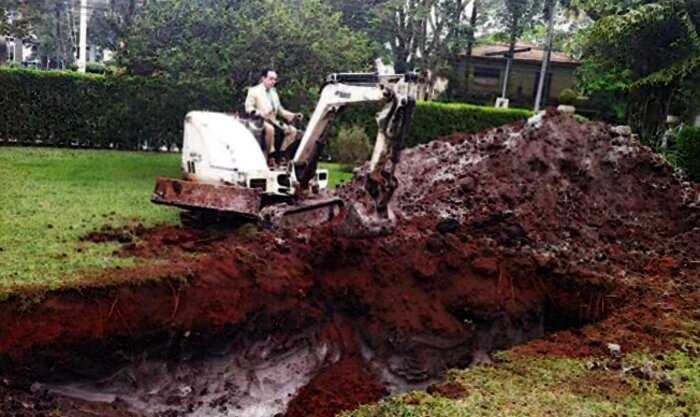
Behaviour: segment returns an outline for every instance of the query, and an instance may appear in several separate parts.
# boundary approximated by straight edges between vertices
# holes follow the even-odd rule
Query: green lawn
[[[451,395],[419,391],[388,398],[374,405],[363,406],[352,412],[343,413],[340,417],[593,417],[625,417],[670,416],[687,417],[700,415],[700,322],[686,322],[685,335],[676,341],[677,350],[662,354],[644,353],[627,354],[622,360],[622,369],[613,366],[611,358],[572,359],[548,357],[522,357],[505,352],[499,355],[500,361],[496,367],[478,366],[470,369],[450,371],[448,379]],[[646,365],[652,369],[652,377],[640,375],[640,370]],[[662,378],[668,378],[672,385],[661,386]]]
[[[5,181],[0,190],[0,297],[18,287],[34,286],[54,288],[69,284],[76,278],[78,272],[98,268],[130,265],[135,261],[112,256],[117,245],[80,242],[81,237],[106,225],[121,226],[136,222],[148,225],[178,222],[178,209],[151,204],[150,197],[156,176],[179,176],[179,154],[169,154],[88,150],[0,147],[0,175]],[[333,187],[339,181],[348,179],[351,175],[340,171],[336,164],[322,164],[331,171],[330,179]]]

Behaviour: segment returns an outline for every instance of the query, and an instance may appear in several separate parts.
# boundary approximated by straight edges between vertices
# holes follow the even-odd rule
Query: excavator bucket
[[[385,236],[390,235],[395,230],[397,221],[391,210],[387,217],[378,216],[377,213],[369,214],[362,204],[354,203],[347,208],[344,219],[336,225],[334,229],[335,233],[339,236],[354,239],[360,239]]]

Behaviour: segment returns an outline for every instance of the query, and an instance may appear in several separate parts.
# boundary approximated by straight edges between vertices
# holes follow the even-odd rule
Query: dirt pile
[[[551,113],[543,118],[474,135],[456,135],[406,151],[398,168],[399,187],[392,207],[401,220],[395,234],[381,239],[353,240],[336,236],[333,223],[317,229],[270,231],[247,227],[226,233],[165,227],[152,230],[133,230],[136,240],[108,231],[125,242],[121,253],[152,259],[157,264],[108,272],[86,282],[84,289],[48,293],[44,301],[18,312],[19,299],[0,304],[0,315],[14,318],[0,323],[0,352],[15,358],[5,372],[14,375],[36,375],[76,368],[75,351],[81,351],[81,367],[129,363],[128,355],[155,341],[169,340],[167,356],[178,346],[223,333],[259,342],[277,334],[295,334],[319,328],[317,339],[337,348],[337,355],[325,355],[317,372],[288,404],[289,415],[326,416],[389,392],[429,385],[449,367],[464,366],[488,352],[532,340],[549,332],[603,320],[585,330],[565,331],[527,345],[538,352],[577,355],[601,353],[607,342],[623,343],[624,350],[671,344],[663,333],[664,323],[697,307],[700,228],[700,195],[697,187],[683,181],[672,168],[623,129],[600,124],[579,124],[568,116]],[[190,410],[168,407],[166,394],[158,410],[197,416],[197,398],[186,399]],[[337,191],[347,199],[367,199],[356,181]],[[220,386],[223,408],[239,405],[231,387]],[[299,350],[282,339],[269,342],[269,348],[281,354]]]
[[[613,127],[600,123],[581,125],[572,118],[551,111],[546,117],[473,135],[456,134],[404,152],[397,173],[401,186],[397,192],[394,208],[398,216],[406,222],[422,217],[444,222],[442,228],[458,227],[476,237],[489,237],[504,247],[520,247],[550,251],[554,257],[579,257],[587,264],[596,263],[622,252],[642,252],[648,256],[656,256],[668,249],[664,245],[666,240],[680,239],[700,224],[700,199],[697,186],[683,181],[663,158],[640,144],[627,127]],[[352,185],[340,193],[356,198],[361,194],[356,186]]]

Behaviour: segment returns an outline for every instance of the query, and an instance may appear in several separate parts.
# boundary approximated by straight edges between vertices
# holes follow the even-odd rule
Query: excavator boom
[[[349,237],[365,237],[389,234],[393,230],[395,221],[389,207],[389,203],[398,184],[394,174],[395,167],[400,158],[400,153],[404,146],[416,102],[417,84],[420,78],[418,73],[384,75],[348,73],[330,75],[322,91],[320,100],[312,116],[295,156],[293,163],[295,178],[299,185],[298,189],[303,190],[316,168],[316,163],[325,143],[324,132],[339,110],[348,104],[367,102],[383,102],[384,106],[377,115],[378,132],[368,170],[362,179],[366,191],[373,201],[372,205],[368,206],[357,201],[348,206],[344,222],[339,225],[337,229],[340,234]]]

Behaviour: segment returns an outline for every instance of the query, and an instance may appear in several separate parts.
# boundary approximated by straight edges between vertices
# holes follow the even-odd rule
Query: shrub
[[[337,136],[329,145],[329,153],[333,161],[348,165],[359,165],[367,160],[371,156],[372,146],[368,137],[365,131],[361,126],[354,125],[349,127],[341,127],[338,132]]]
[[[566,88],[560,92],[558,100],[559,104],[570,105],[577,105],[579,94],[572,89]]]
[[[103,74],[106,72],[106,68],[104,64],[95,62],[90,62],[86,64],[86,71],[87,73],[98,74]]]
[[[679,134],[678,138],[677,155],[677,161],[680,167],[684,169],[693,181],[700,182],[700,128],[692,128],[688,127],[683,129]]]

